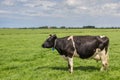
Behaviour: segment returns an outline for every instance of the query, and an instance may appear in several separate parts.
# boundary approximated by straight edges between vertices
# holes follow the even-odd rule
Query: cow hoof
[[[100,71],[104,71],[103,67],[102,69],[101,67]]]
[[[72,74],[74,72],[68,71]]]
[[[107,68],[102,67],[100,70],[101,71],[107,71]]]
[[[69,69],[69,71],[72,75],[73,72],[74,71]]]

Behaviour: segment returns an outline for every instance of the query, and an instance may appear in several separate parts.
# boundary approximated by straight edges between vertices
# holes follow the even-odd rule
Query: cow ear
[[[48,36],[53,36],[51,34]]]
[[[56,34],[53,35],[56,36]]]
[[[52,35],[56,38],[57,38],[56,34]]]

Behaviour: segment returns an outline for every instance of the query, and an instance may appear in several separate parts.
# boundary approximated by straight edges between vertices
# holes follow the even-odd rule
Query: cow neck
[[[52,49],[54,51],[56,44],[57,39],[55,39],[54,43],[54,47],[53,45]]]

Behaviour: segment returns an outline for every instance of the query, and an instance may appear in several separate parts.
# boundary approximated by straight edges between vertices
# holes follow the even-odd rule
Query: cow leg
[[[99,53],[100,55],[101,50],[99,48],[95,50],[97,51],[94,53],[93,59],[95,59],[97,63],[100,59],[101,59]]]
[[[101,60],[102,64],[101,71],[106,70],[107,70],[108,66],[108,53],[106,53],[105,48],[102,52],[101,50]]]
[[[96,61],[97,62],[101,59],[98,53],[94,58]]]
[[[71,74],[73,71],[73,58],[69,57],[68,58],[68,67]]]

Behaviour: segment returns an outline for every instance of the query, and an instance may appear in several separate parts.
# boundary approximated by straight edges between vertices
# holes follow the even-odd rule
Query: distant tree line
[[[83,26],[83,28],[95,28],[95,26]]]
[[[43,26],[41,27],[36,27],[39,29],[75,29],[88,28],[95,28],[95,26],[89,26],[77,27],[69,27],[63,26],[59,27],[55,26]]]
[[[97,27],[89,25],[88,26],[78,27],[71,27],[63,26],[59,27],[55,26],[46,26],[34,27],[28,28],[31,29],[120,29],[120,27]],[[27,29],[27,28],[26,27],[26,29]]]
[[[18,29],[120,29],[120,27],[97,27],[89,25],[88,26],[78,27],[74,27],[60,26],[61,27],[53,26],[47,26],[33,27],[29,27],[17,28]]]

